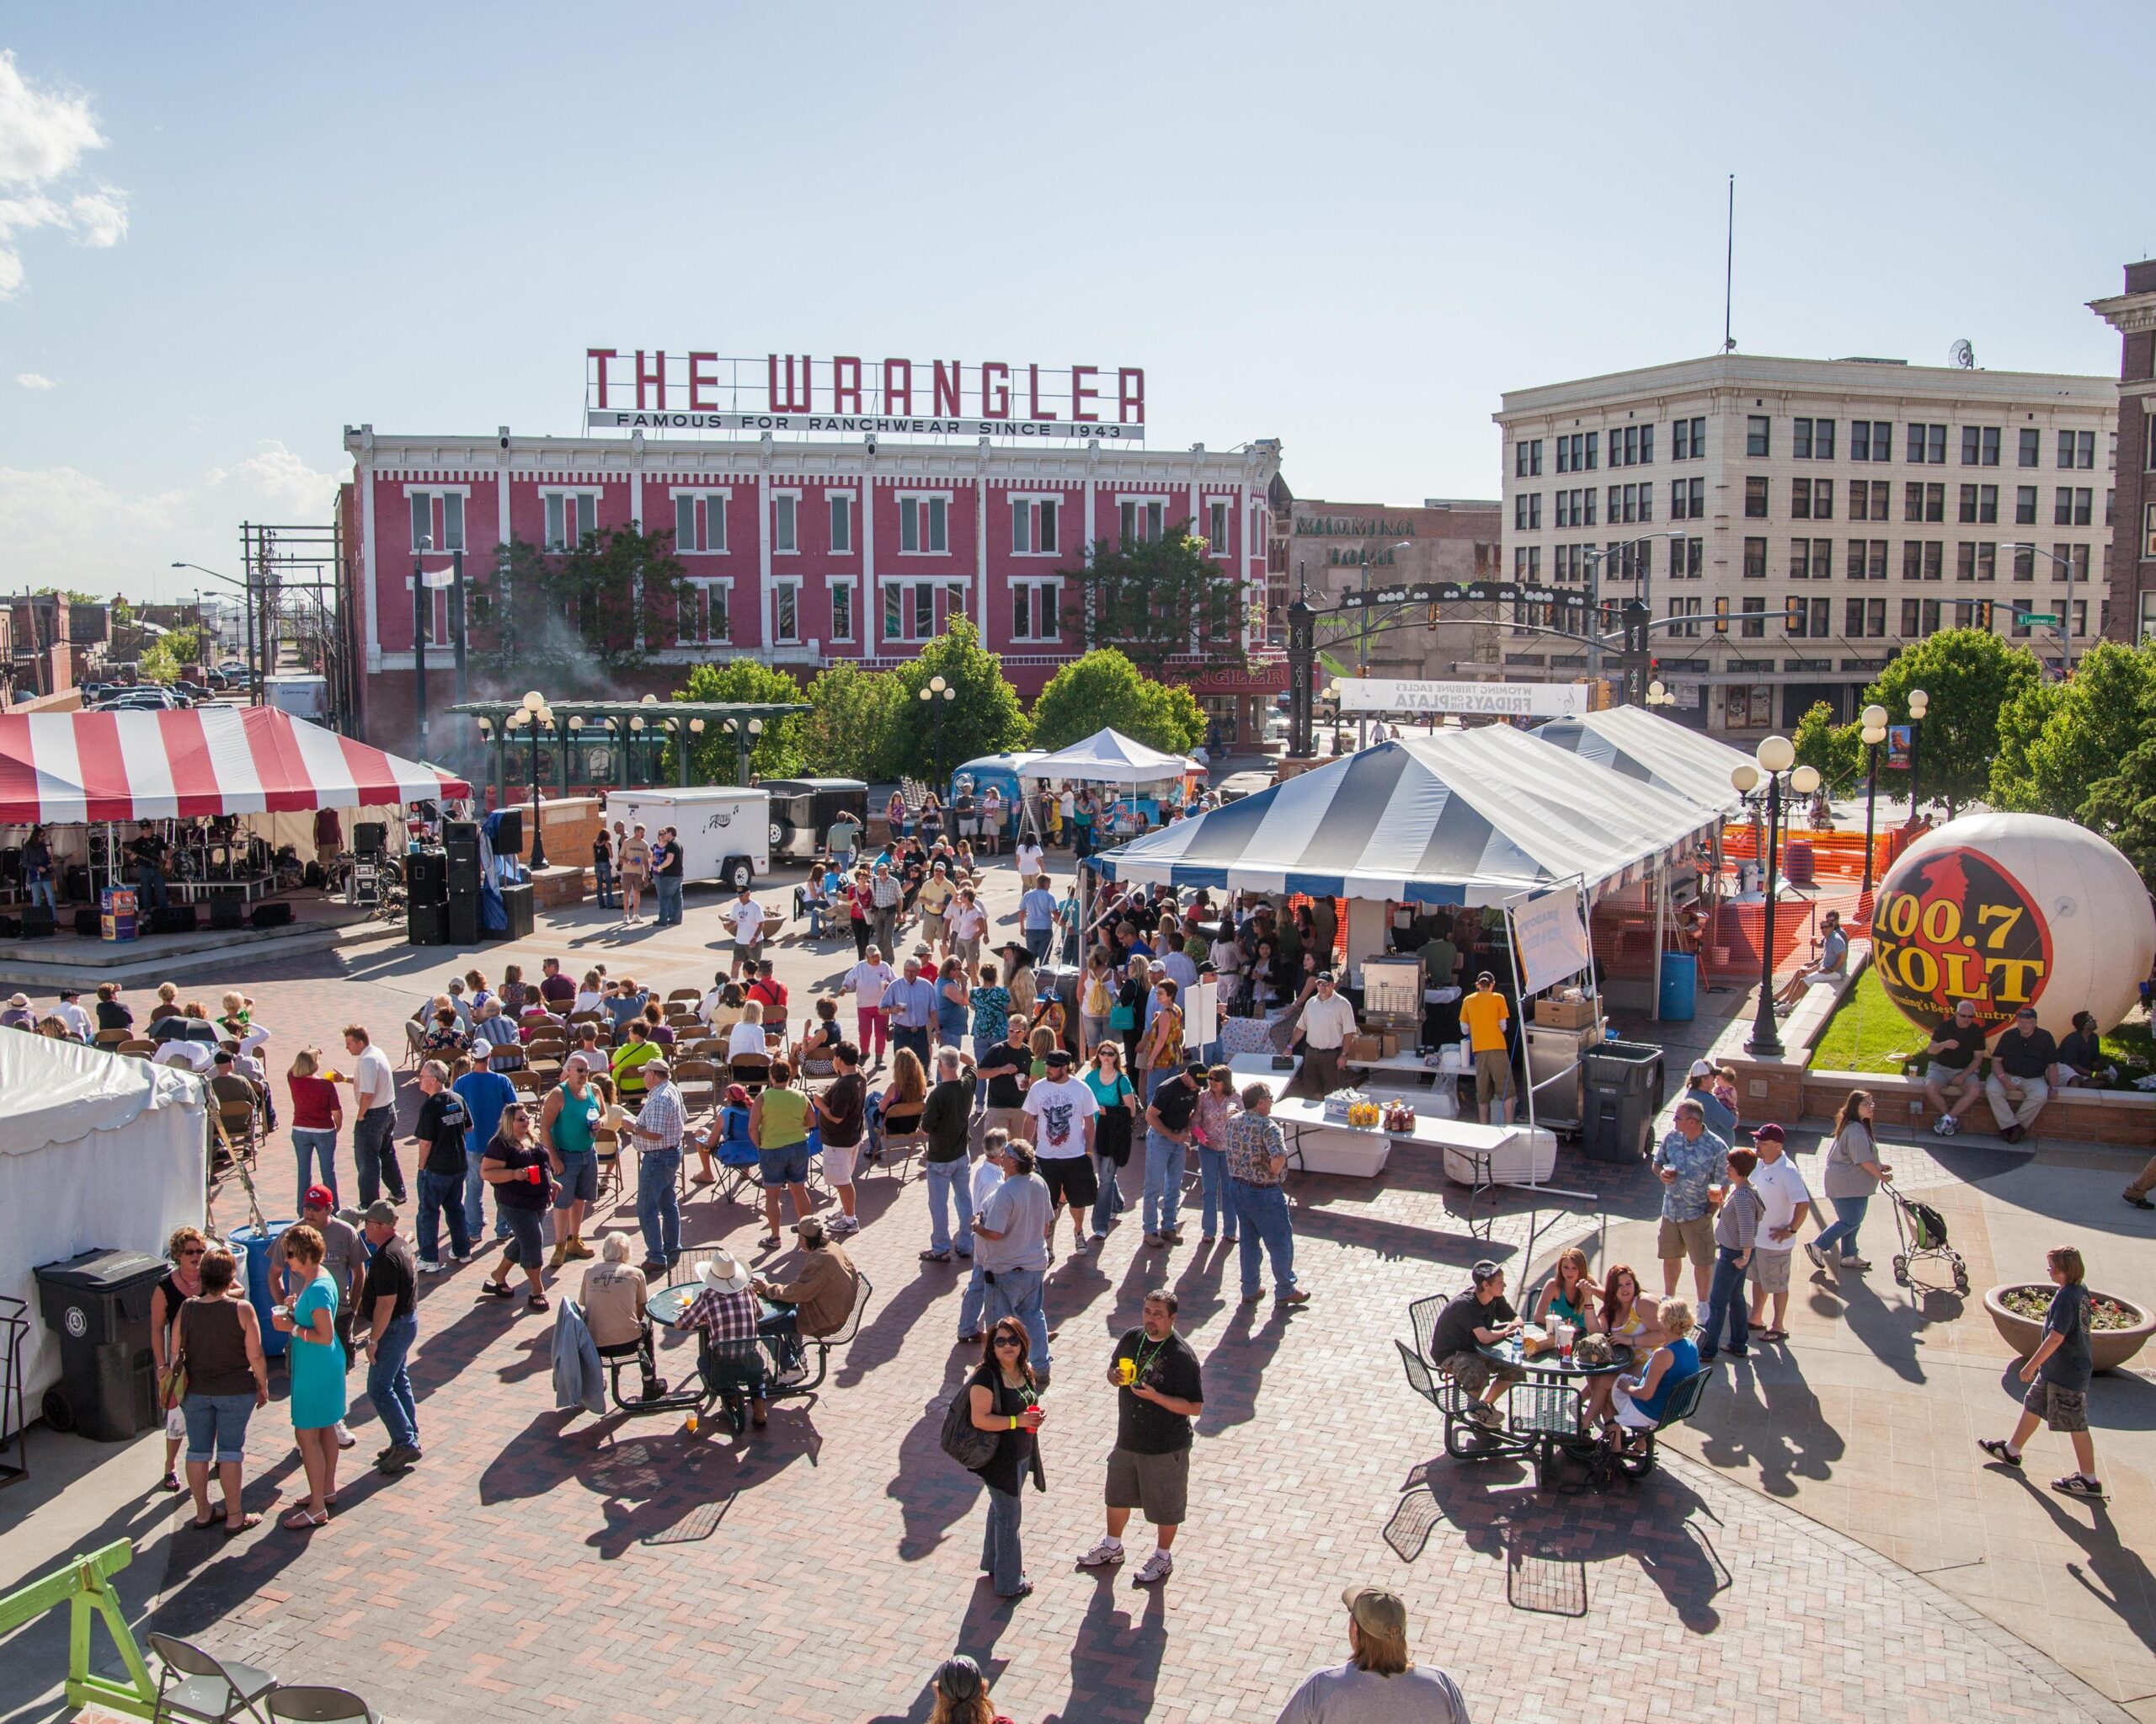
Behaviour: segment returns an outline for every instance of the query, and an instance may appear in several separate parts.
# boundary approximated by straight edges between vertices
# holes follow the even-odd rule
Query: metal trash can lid
[[[67,1288],[88,1294],[119,1292],[147,1281],[162,1280],[172,1269],[165,1260],[138,1252],[116,1248],[99,1248],[83,1252],[72,1258],[35,1268],[34,1274],[40,1284]]]

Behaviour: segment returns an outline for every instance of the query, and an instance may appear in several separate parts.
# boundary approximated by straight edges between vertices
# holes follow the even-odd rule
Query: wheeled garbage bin
[[[1651,1152],[1651,1128],[1664,1097],[1664,1050],[1652,1044],[1605,1041],[1582,1054],[1583,1115],[1581,1131],[1582,1150],[1591,1160],[1630,1164],[1646,1160]]]
[[[106,1247],[35,1268],[41,1317],[61,1347],[61,1380],[45,1395],[41,1408],[49,1426],[103,1441],[122,1441],[161,1424],[151,1342],[151,1305],[155,1289],[170,1271],[164,1260],[137,1252]]]

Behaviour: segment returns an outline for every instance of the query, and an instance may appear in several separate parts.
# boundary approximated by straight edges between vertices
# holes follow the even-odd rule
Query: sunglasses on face
[[[998,1337],[994,1344],[996,1348],[1017,1348],[1022,1344],[1017,1339],[1011,1337]]]
[[[179,1255],[184,1258],[191,1257],[200,1257],[205,1255],[205,1248],[202,1247],[183,1248]]]

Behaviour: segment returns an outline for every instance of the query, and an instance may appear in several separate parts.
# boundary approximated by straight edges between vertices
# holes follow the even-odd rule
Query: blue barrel
[[[1659,1017],[1665,1021],[1691,1022],[1696,1012],[1697,965],[1694,955],[1681,953],[1665,953],[1662,955],[1659,980]]]
[[[274,1252],[284,1232],[295,1224],[291,1220],[268,1222],[266,1231],[250,1226],[237,1227],[227,1236],[227,1243],[234,1253],[243,1258],[248,1296],[258,1316],[265,1357],[282,1357],[289,1345],[289,1335],[275,1328],[271,1321],[271,1308],[277,1302],[272,1277]]]

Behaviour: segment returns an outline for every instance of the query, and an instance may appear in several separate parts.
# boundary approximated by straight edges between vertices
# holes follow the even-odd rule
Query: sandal
[[[224,1535],[227,1537],[231,1537],[256,1527],[261,1523],[262,1516],[258,1513],[247,1513],[237,1524],[227,1519],[223,1524]]]
[[[208,1519],[191,1519],[189,1524],[195,1530],[206,1530],[217,1523],[217,1518],[214,1515]]]
[[[285,1529],[296,1531],[317,1529],[327,1524],[329,1517],[326,1509],[318,1518],[303,1507],[296,1509],[280,1519],[280,1525]]]
[[[528,1310],[536,1312],[543,1312],[550,1309],[550,1302],[543,1294],[536,1294],[528,1296],[526,1301]]]
[[[1766,1342],[1775,1342],[1785,1341],[1789,1338],[1789,1331],[1779,1328],[1770,1328],[1759,1331],[1760,1339]]]
[[[170,1493],[179,1493],[185,1488],[175,1474],[168,1471],[160,1481],[157,1488]]]
[[[488,1279],[481,1283],[478,1289],[479,1296],[505,1300],[511,1298],[512,1293],[505,1283]]]

